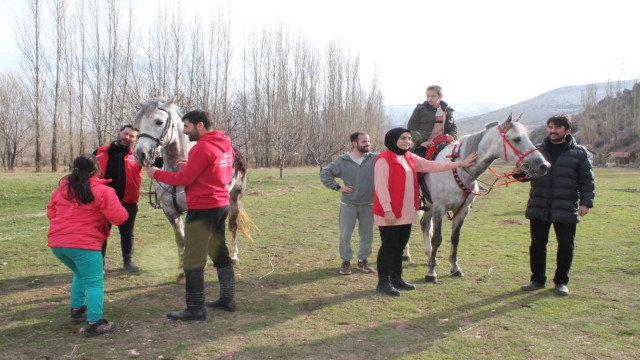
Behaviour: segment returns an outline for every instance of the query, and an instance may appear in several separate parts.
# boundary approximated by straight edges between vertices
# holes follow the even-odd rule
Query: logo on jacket
[[[222,167],[227,167],[232,166],[233,162],[233,159],[231,153],[228,153],[226,152],[222,154],[222,157],[219,162],[219,166]]]

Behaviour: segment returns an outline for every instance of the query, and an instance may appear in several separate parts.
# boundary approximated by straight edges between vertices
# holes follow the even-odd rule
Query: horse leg
[[[411,262],[411,258],[410,249],[409,243],[408,242],[403,251],[402,260],[407,262]]]
[[[432,249],[431,243],[431,239],[433,235],[432,226],[432,214],[431,210],[427,211],[424,211],[422,216],[420,220],[421,229],[423,237],[424,247],[424,252],[428,259],[431,255]]]
[[[237,241],[238,219],[239,213],[239,209],[236,201],[232,201],[229,210],[229,228],[231,235],[230,256],[231,260],[235,265],[239,264],[238,252]]]
[[[438,207],[437,210],[435,205],[433,210],[432,208],[432,219],[433,233],[431,237],[431,245],[432,247],[427,264],[428,266],[428,270],[425,276],[425,281],[429,283],[437,283],[437,275],[435,269],[437,265],[437,252],[442,242],[442,237],[441,230],[444,211]]]
[[[174,235],[177,248],[178,255],[179,261],[179,267],[181,270],[176,280],[178,284],[183,284],[185,279],[185,275],[183,270],[183,258],[185,243],[184,224],[180,215],[165,212],[165,215],[171,224],[174,231]]]
[[[464,209],[454,218],[452,222],[451,249],[449,260],[451,266],[450,270],[451,276],[458,277],[463,277],[464,275],[461,269],[457,263],[458,258],[457,257],[458,245],[459,245],[461,229],[469,210],[468,206]]]

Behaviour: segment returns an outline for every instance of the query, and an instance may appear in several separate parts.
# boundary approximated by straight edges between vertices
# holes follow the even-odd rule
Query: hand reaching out
[[[461,162],[460,163],[460,167],[464,167],[465,168],[474,165],[478,155],[477,154],[475,151],[474,153],[472,153],[465,159]]]

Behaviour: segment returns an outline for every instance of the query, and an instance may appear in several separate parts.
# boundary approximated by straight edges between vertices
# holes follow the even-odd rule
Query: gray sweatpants
[[[340,205],[339,224],[340,235],[339,250],[340,256],[342,260],[350,261],[353,257],[353,253],[351,245],[351,239],[357,220],[358,224],[359,239],[358,252],[358,259],[362,260],[367,258],[371,255],[372,251],[373,231],[374,219],[372,211],[372,205],[353,206],[342,204]]]

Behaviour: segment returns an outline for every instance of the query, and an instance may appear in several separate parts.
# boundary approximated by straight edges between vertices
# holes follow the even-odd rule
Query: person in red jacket
[[[136,217],[138,211],[139,191],[142,179],[141,168],[134,158],[133,149],[137,141],[139,130],[128,124],[121,127],[114,142],[108,145],[100,147],[94,152],[103,170],[98,176],[105,179],[111,179],[107,186],[114,188],[119,199],[129,214],[129,218],[125,223],[118,226],[120,235],[124,270],[135,273],[141,269],[133,262],[134,244],[134,229]],[[104,242],[102,252],[105,257],[107,242]]]
[[[109,223],[118,225],[124,223],[128,217],[127,211],[121,204],[113,189],[105,185],[106,181],[95,176],[102,171],[95,156],[88,154],[82,154],[74,160],[72,173],[62,179],[59,186],[53,193],[47,209],[47,216],[50,220],[48,235],[48,245],[55,256],[74,272],[71,288],[71,322],[82,323],[86,313],[87,326],[85,330],[85,336],[93,336],[114,331],[117,325],[103,318],[103,264],[101,252],[102,246],[110,234]]]
[[[461,162],[440,162],[430,161],[408,151],[412,144],[410,131],[405,128],[395,128],[388,131],[385,137],[385,145],[387,149],[380,154],[376,160],[374,167],[374,203],[373,208],[374,220],[379,227],[381,239],[381,245],[378,252],[377,263],[379,280],[376,290],[391,296],[400,296],[399,290],[415,290],[415,286],[402,280],[402,258],[403,250],[409,239],[412,225],[416,220],[420,202],[417,178],[417,172],[438,172],[450,170],[459,167],[467,167],[473,165],[477,157],[476,153],[471,154]]]
[[[185,244],[183,265],[185,273],[186,309],[168,313],[167,318],[175,320],[196,320],[201,321],[206,319],[206,313],[204,297],[204,270],[208,254],[217,270],[218,277],[220,281],[220,296],[218,300],[205,303],[210,307],[231,311],[235,311],[235,278],[231,260],[225,240],[225,224],[230,204],[227,186],[231,181],[235,154],[229,137],[219,130],[211,130],[213,123],[211,116],[207,111],[195,110],[183,115],[184,131],[191,141],[198,141],[189,152],[187,161],[179,172],[166,172],[155,167],[145,168],[149,177],[163,183],[179,186],[185,186],[185,190],[188,209],[185,224]]]

